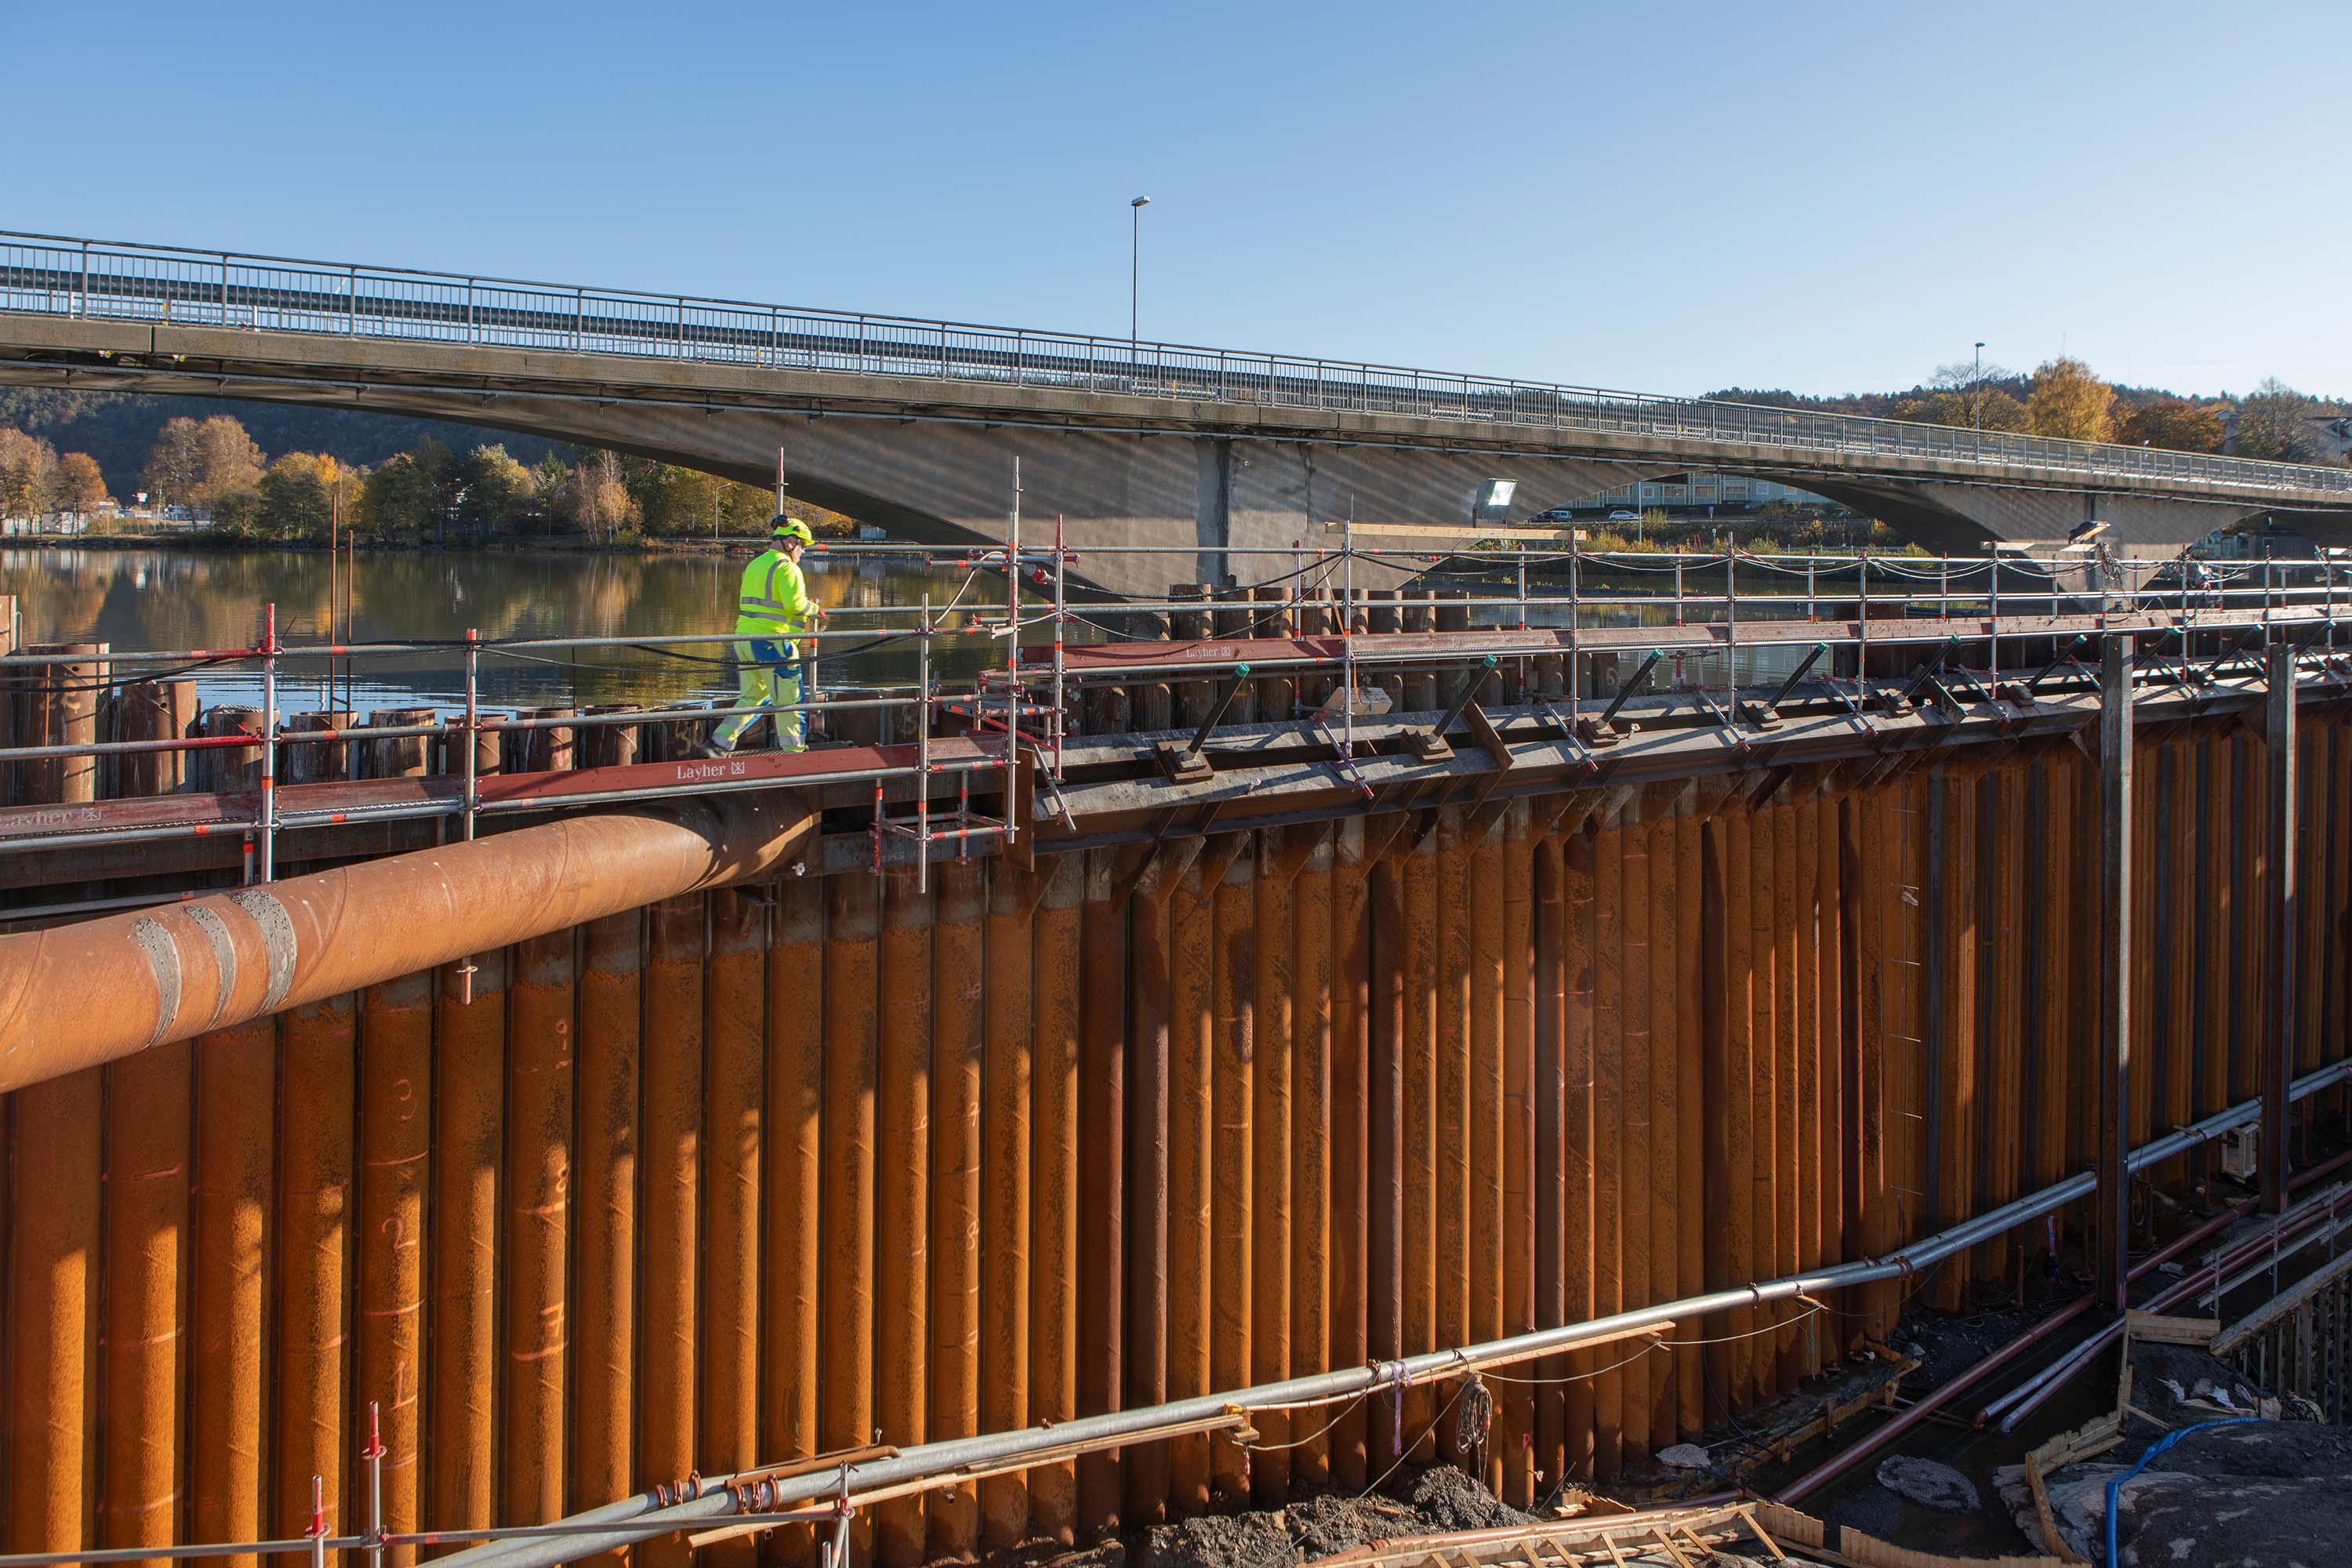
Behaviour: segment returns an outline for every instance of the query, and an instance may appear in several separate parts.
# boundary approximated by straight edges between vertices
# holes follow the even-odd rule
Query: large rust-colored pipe
[[[312,1003],[670,897],[756,877],[793,859],[814,828],[814,818],[794,797],[688,801],[658,811],[584,816],[142,911],[0,939],[0,1092],[288,1008]]]

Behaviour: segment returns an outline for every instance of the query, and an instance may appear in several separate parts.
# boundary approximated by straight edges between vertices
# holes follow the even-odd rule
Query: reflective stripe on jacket
[[[754,558],[744,570],[740,588],[738,631],[768,631],[791,636],[803,632],[817,608],[807,594],[803,574],[798,565],[781,550],[770,550]]]

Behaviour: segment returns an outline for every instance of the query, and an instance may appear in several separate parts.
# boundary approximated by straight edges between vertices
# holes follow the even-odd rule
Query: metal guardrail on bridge
[[[1286,406],[1748,445],[1780,451],[1927,459],[1985,468],[2028,468],[2055,475],[2218,486],[2240,494],[2352,499],[2352,470],[1352,362],[637,291],[0,231],[0,310],[57,315],[646,357],[701,363],[989,383],[1262,406]]]

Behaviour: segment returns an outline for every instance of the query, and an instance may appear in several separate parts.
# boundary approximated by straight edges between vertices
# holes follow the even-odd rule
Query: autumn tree
[[[58,509],[80,518],[110,500],[102,472],[95,459],[85,452],[66,453],[57,463],[50,483],[52,498]]]
[[[2311,462],[2318,457],[2318,446],[2310,422],[2315,410],[2312,400],[2273,376],[2263,381],[2251,395],[2241,400],[2229,430],[2230,450],[2243,457],[2289,462]]]
[[[215,416],[199,422],[178,416],[167,422],[152,447],[142,480],[162,502],[212,510],[222,498],[236,492],[256,492],[264,471],[264,455],[239,421],[228,416]],[[231,510],[246,511],[252,510],[241,503]]]
[[[2214,452],[2220,449],[2223,436],[2222,423],[2217,414],[2177,397],[2158,397],[2133,408],[2117,423],[2114,438],[2118,442],[2187,452]]]
[[[640,505],[625,482],[620,459],[611,451],[599,451],[579,463],[559,497],[559,511],[567,522],[598,544],[610,543],[641,521]]]
[[[356,510],[356,521],[389,540],[415,542],[437,531],[446,515],[446,489],[457,464],[447,447],[428,437],[412,451],[393,457],[369,473],[361,487]]]
[[[2027,408],[2032,433],[2066,439],[2098,442],[2109,440],[2113,433],[2111,411],[2116,394],[2112,385],[2099,379],[2084,361],[2063,354],[2040,366],[2034,374]]]
[[[534,474],[509,455],[502,444],[475,447],[458,465],[454,479],[458,489],[457,520],[463,529],[474,535],[503,533],[513,530],[531,510],[538,495]]]
[[[163,505],[192,505],[201,469],[196,420],[176,416],[164,424],[152,445],[142,479],[142,485]]]
[[[258,482],[255,523],[261,533],[284,542],[325,540],[331,532],[336,489],[344,471],[338,459],[324,454],[289,453],[273,463]]]
[[[622,458],[624,479],[639,507],[646,534],[657,537],[754,533],[761,531],[774,510],[772,490],[744,484],[703,470],[640,458]]]
[[[2025,432],[2031,427],[2026,406],[2008,393],[1996,387],[1971,390],[1940,389],[1897,405],[1894,416],[1904,420],[2002,432]]]
[[[36,517],[44,509],[53,484],[52,476],[58,461],[54,448],[47,442],[9,426],[0,426],[0,517]]]
[[[236,418],[219,415],[202,421],[196,427],[197,480],[193,493],[198,504],[207,505],[229,491],[256,489],[265,470],[264,454]]]

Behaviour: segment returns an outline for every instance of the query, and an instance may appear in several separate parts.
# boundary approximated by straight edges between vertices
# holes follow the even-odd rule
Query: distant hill
[[[161,427],[173,417],[204,418],[224,414],[236,417],[271,460],[289,451],[324,452],[349,462],[373,466],[430,437],[460,453],[484,444],[503,444],[509,454],[529,467],[560,446],[541,437],[497,432],[474,426],[364,411],[205,397],[20,389],[0,391],[0,425],[11,425],[48,440],[59,452],[86,451],[100,464],[112,495],[126,501],[137,489],[151,448]]]

